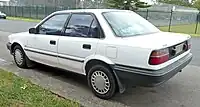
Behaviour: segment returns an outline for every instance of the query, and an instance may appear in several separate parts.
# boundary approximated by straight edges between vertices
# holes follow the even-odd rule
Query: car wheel
[[[90,87],[91,88],[93,93],[98,97],[102,99],[109,99],[115,95],[116,89],[116,83],[115,78],[111,70],[106,66],[102,64],[98,64],[100,65],[95,65],[92,67],[91,68],[88,73],[87,77],[88,83]]]
[[[18,45],[17,44],[14,48],[13,52],[14,54],[13,53],[14,59],[14,60],[17,66],[21,68],[26,68],[27,67],[26,63],[26,59],[27,59],[25,54],[22,48]]]

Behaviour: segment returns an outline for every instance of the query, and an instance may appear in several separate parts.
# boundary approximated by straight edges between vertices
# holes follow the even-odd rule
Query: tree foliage
[[[195,8],[198,8],[196,9],[200,10],[200,0],[198,0],[194,1],[194,4],[193,4]]]
[[[159,0],[159,2],[171,4],[180,5],[178,6],[183,6],[192,7],[192,6],[191,2],[190,4],[188,0]]]
[[[137,10],[139,8],[146,8],[152,6],[147,4],[148,3],[142,2],[139,0],[107,0],[106,4],[108,4],[106,5],[112,8],[115,8],[129,10]]]
[[[199,11],[200,9],[200,0],[192,0],[192,1],[190,4],[189,1],[185,0],[159,0],[159,2],[165,3],[178,5],[181,6],[193,7],[198,9]]]

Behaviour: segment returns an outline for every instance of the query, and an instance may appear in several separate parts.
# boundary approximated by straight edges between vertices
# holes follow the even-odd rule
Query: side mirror
[[[30,28],[29,31],[30,34],[36,34],[37,33],[37,29],[35,28]]]

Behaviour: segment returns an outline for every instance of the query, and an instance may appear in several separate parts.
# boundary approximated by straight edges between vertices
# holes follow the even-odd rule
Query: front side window
[[[81,37],[92,38],[96,38],[94,37],[99,35],[98,34],[97,24],[93,17],[89,14],[73,14],[71,18],[65,31],[65,35],[67,36],[76,37]]]
[[[38,31],[39,29],[39,34],[54,35],[60,35],[66,21],[69,15],[70,14],[57,14],[59,15],[55,15],[46,21],[41,25],[39,26]]]
[[[105,12],[107,13],[103,13],[103,15],[116,35],[122,37],[126,37],[138,35],[148,34],[152,33],[159,32],[159,29],[157,28],[152,24],[137,14],[133,12]]]

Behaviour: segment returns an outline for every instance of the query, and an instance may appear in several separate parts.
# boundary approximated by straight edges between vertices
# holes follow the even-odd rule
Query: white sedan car
[[[166,32],[162,32],[146,20],[134,12],[126,10],[104,9],[83,9],[79,10],[70,10],[54,12],[43,20],[33,28],[29,28],[29,32],[24,32],[10,35],[7,47],[13,56],[17,66],[21,68],[29,67],[33,66],[33,62],[41,63],[50,66],[63,69],[84,75],[87,78],[88,84],[91,88],[92,92],[98,97],[104,99],[109,99],[117,92],[123,93],[128,86],[155,86],[167,81],[189,64],[192,58],[191,50],[190,35]]]
[[[1,18],[6,19],[6,14],[0,11],[0,20]]]

